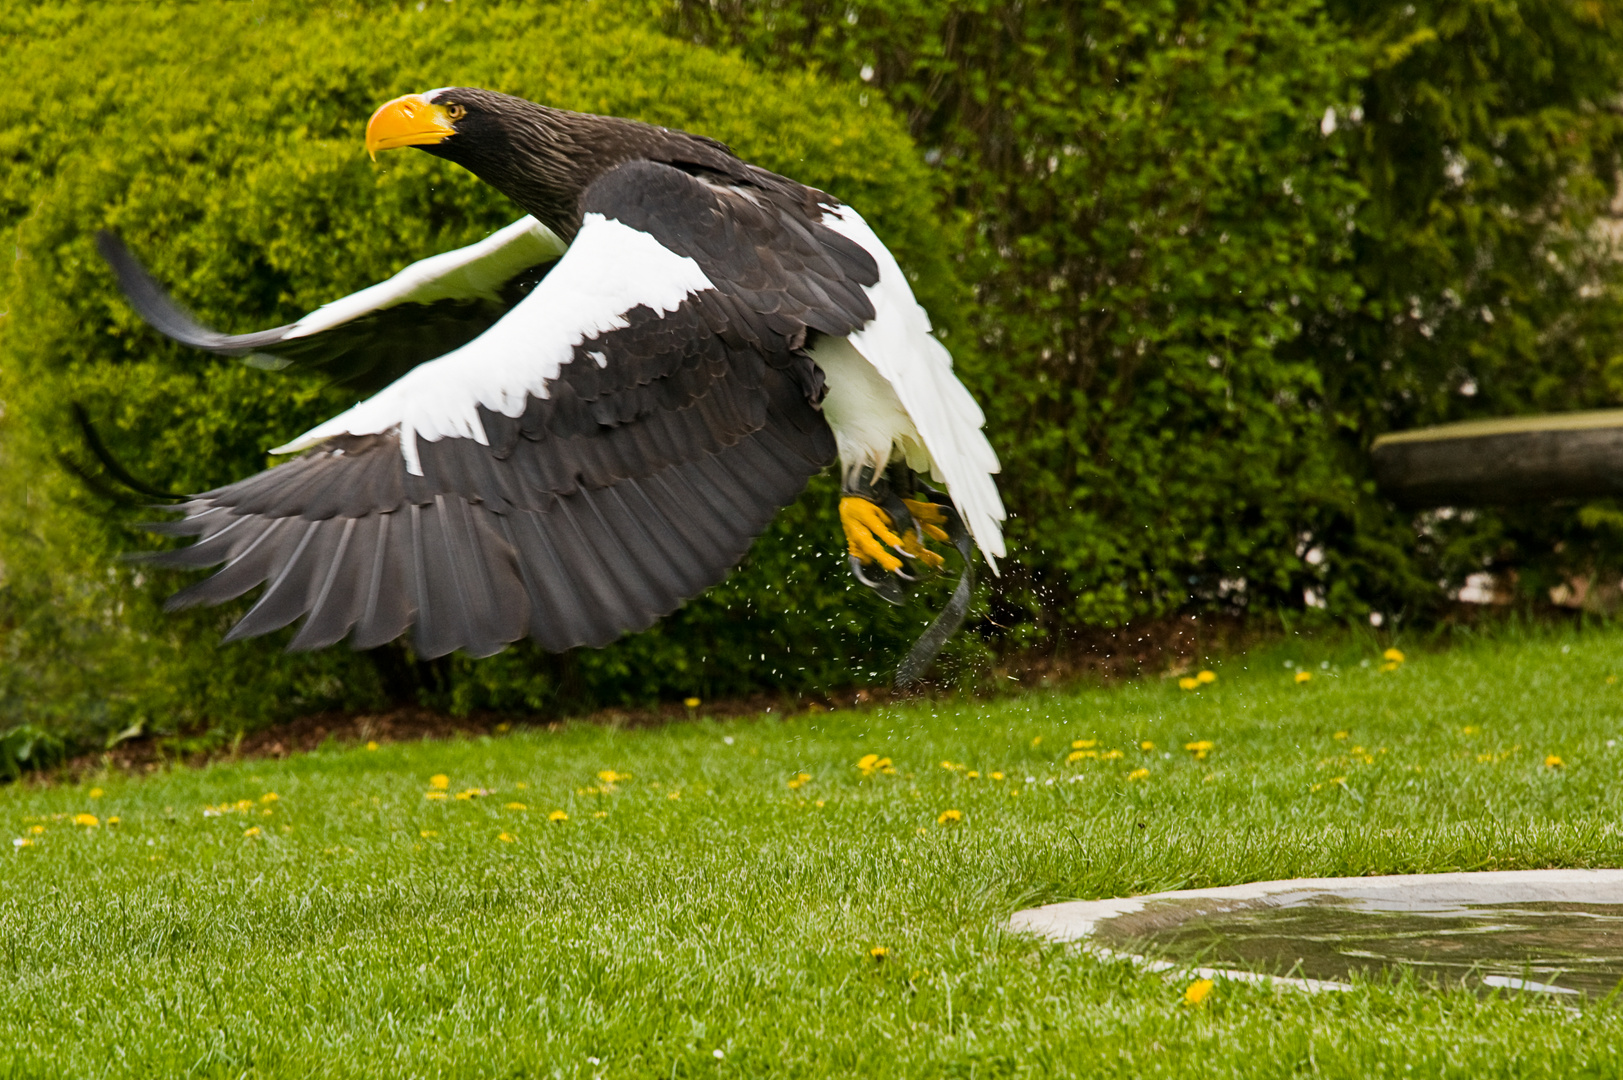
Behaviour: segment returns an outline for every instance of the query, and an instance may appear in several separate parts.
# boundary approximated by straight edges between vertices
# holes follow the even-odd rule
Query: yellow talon
[[[949,534],[942,527],[946,522],[945,510],[936,503],[903,498],[903,503],[928,536],[941,542],[950,542]]]
[[[933,569],[941,569],[945,564],[944,558],[935,552],[930,550],[923,545],[915,534],[909,533],[902,539],[902,548],[909,555],[922,561]],[[931,529],[930,525],[924,528]]]
[[[892,520],[882,509],[867,499],[854,496],[845,496],[840,501],[840,518],[846,533],[849,553],[865,564],[876,563],[887,572],[894,572],[902,568],[902,561],[883,546],[887,544],[894,548],[902,548],[902,538],[892,531]]]

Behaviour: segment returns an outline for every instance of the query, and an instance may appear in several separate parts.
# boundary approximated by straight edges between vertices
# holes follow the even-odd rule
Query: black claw
[[[862,584],[873,590],[881,597],[890,603],[900,605],[905,601],[905,594],[900,584],[892,574],[882,574],[878,581],[869,579],[863,571],[864,564],[854,555],[849,555],[849,564],[854,577]]]

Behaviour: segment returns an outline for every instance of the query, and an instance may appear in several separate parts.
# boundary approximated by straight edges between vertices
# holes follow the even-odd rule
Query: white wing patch
[[[845,340],[889,383],[930,458],[933,478],[947,488],[970,533],[996,574],[996,559],[1006,555],[1000,524],[1007,516],[993,477],[1001,469],[995,452],[983,434],[984,413],[953,372],[950,353],[932,334],[927,313],[917,302],[895,258],[856,211],[845,206],[824,215],[823,224],[865,248],[879,264],[880,280],[865,290],[875,308],[875,318]],[[908,431],[897,430],[905,454]]]
[[[426,303],[447,299],[497,299],[500,286],[528,267],[559,257],[566,249],[558,236],[531,216],[526,216],[479,242],[412,263],[387,280],[327,304],[300,318],[282,339],[287,340],[317,334],[361,316],[409,302]]]
[[[598,214],[587,214],[575,239],[556,266],[529,295],[482,335],[437,359],[419,365],[380,392],[271,453],[295,453],[340,434],[377,434],[397,429],[408,472],[422,475],[416,439],[468,438],[489,444],[477,411],[479,406],[515,418],[523,413],[528,397],[547,398],[548,387],[582,342],[628,325],[627,313],[641,305],[663,313],[675,311],[688,296],[715,287],[694,260],[671,251],[648,234]]]

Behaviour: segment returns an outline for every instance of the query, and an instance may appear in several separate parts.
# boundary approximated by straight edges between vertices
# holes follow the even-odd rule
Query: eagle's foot
[[[893,551],[907,551],[904,539],[894,531],[892,518],[874,502],[859,496],[846,496],[841,499],[839,512],[848,542],[848,550],[854,561],[863,565],[877,564],[884,572],[893,573],[902,570],[902,561]]]
[[[939,505],[907,498],[900,501],[912,518],[911,527],[904,525],[902,533],[897,532],[894,518],[876,503],[862,496],[846,496],[841,499],[840,514],[848,542],[848,550],[855,563],[864,566],[877,565],[884,571],[908,577],[902,570],[903,562],[895,553],[917,560],[937,571],[946,565],[943,557],[925,546],[924,537],[945,541],[950,538],[941,526],[946,524],[945,512]],[[866,576],[859,573],[858,577],[867,582]]]
[[[925,537],[944,542],[950,542],[949,535],[943,526],[947,524],[946,512],[942,506],[932,502],[903,498],[902,501],[914,520],[916,528],[903,539],[903,550],[937,571],[945,566],[945,561],[942,556],[926,547],[923,542]]]

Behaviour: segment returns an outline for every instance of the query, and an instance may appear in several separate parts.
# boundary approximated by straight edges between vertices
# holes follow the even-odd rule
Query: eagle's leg
[[[949,540],[944,527],[948,510],[930,499],[934,492],[918,492],[916,478],[904,465],[897,464],[878,477],[873,469],[865,467],[848,479],[840,505],[841,522],[846,532],[852,575],[893,602],[900,603],[903,598],[898,580],[916,580],[904,570],[903,557],[918,560],[935,570],[944,566],[944,558],[924,545],[925,537]],[[863,570],[876,564],[884,573],[875,581]]]

